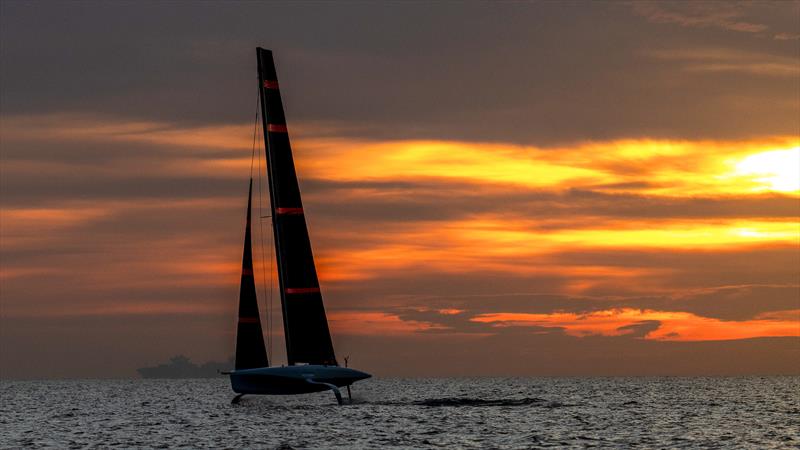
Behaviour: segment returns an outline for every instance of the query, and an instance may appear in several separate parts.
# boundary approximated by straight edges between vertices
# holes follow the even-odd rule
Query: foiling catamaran
[[[229,373],[233,391],[237,393],[232,403],[237,403],[244,394],[277,395],[303,394],[330,390],[334,392],[338,403],[343,404],[339,389],[360,380],[370,378],[369,374],[338,365],[335,355],[323,303],[303,210],[273,58],[271,51],[258,47],[257,52],[260,108],[265,145],[266,163],[282,311],[288,366],[270,367],[262,333],[253,270],[251,228],[252,178],[250,182],[240,290],[235,363],[235,369]]]

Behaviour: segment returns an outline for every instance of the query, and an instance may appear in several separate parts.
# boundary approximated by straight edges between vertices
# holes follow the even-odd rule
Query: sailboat
[[[249,190],[241,280],[236,344],[235,369],[229,373],[233,391],[238,395],[232,400],[235,404],[244,394],[275,395],[303,394],[330,390],[334,393],[339,404],[343,403],[339,387],[350,387],[354,382],[368,378],[370,374],[337,365],[316,271],[288,135],[272,52],[259,47],[257,51],[260,109],[264,134],[267,172],[282,311],[288,365],[270,367],[262,333],[253,270],[251,232],[252,177]]]

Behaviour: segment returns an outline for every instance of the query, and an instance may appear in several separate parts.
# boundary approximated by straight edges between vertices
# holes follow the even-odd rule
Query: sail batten
[[[288,362],[291,365],[303,363],[308,364],[337,365],[321,294],[303,209],[273,57],[269,50],[257,48],[260,95],[266,154],[274,238],[275,238],[278,273]]]

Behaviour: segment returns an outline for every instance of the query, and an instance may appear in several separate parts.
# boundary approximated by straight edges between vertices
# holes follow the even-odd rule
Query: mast
[[[300,363],[330,365],[337,365],[320,290],[302,204],[274,63],[271,51],[258,47],[257,52],[259,89],[265,144],[273,229],[288,363],[292,365]]]
[[[253,268],[251,238],[251,212],[252,190],[252,179],[251,177],[249,191],[241,277],[236,347],[235,370],[265,367],[269,366],[268,357],[265,348],[259,314]]]

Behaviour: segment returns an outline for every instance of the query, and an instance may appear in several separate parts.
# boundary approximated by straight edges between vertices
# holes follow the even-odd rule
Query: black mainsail
[[[337,365],[322,299],[303,209],[272,52],[259,47],[257,53],[260,100],[265,143],[273,228],[276,250],[279,284],[288,361],[289,365],[302,364]]]
[[[236,347],[235,370],[265,367],[269,366],[267,353],[264,344],[258,308],[257,297],[253,269],[251,238],[251,216],[252,182],[251,178],[249,191],[241,279]]]

